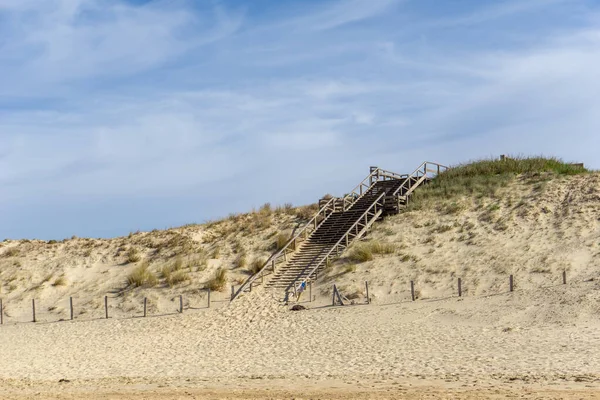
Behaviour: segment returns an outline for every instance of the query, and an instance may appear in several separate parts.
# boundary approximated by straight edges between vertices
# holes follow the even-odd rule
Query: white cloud
[[[31,11],[34,24],[5,26],[13,40],[0,41],[0,185],[4,188],[0,201],[6,216],[25,203],[38,208],[47,203],[77,206],[114,199],[116,205],[134,199],[142,211],[148,199],[202,199],[200,204],[176,210],[183,219],[199,211],[204,219],[268,202],[309,202],[326,192],[344,193],[374,165],[406,173],[426,158],[446,164],[500,153],[554,154],[600,167],[592,149],[598,145],[600,80],[597,66],[600,60],[600,27],[592,21],[583,26],[548,25],[544,40],[518,47],[513,45],[493,49],[469,45],[467,32],[459,49],[429,32],[426,42],[378,23],[360,27],[359,35],[351,22],[382,18],[402,12],[401,2],[335,2],[256,28],[248,12],[242,25],[241,14],[225,8],[198,11],[184,2],[157,2],[142,8],[116,2],[62,2],[51,0],[41,10]],[[20,22],[33,3],[3,1],[0,5]],[[81,23],[81,9],[108,3],[95,23]],[[115,231],[126,232],[141,220],[115,221]],[[92,233],[95,220],[109,214],[83,215]],[[505,13],[484,9],[473,14],[489,18]],[[0,235],[12,236],[0,212]],[[477,20],[467,14],[462,22]],[[151,227],[155,219],[142,220]],[[208,195],[217,192],[217,202]]]

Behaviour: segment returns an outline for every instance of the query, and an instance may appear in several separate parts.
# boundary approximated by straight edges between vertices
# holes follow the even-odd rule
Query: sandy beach
[[[302,398],[303,393],[325,394],[334,398],[336,388],[340,388],[339,398],[385,398],[389,390],[397,394],[407,391],[407,398],[419,398],[429,391],[422,388],[438,388],[441,398],[462,392],[457,398],[493,398],[493,393],[535,393],[540,390],[550,390],[547,398],[592,398],[600,396],[600,359],[594,355],[600,340],[600,322],[582,313],[582,298],[597,310],[600,298],[598,281],[472,298],[335,307],[306,303],[308,310],[293,312],[264,293],[246,297],[218,310],[156,318],[25,324],[1,327],[3,346],[0,370],[2,397],[18,399],[36,395],[74,398],[83,393],[89,398],[155,398],[184,397],[187,389],[198,398],[271,398],[266,389],[280,392],[281,398]]]

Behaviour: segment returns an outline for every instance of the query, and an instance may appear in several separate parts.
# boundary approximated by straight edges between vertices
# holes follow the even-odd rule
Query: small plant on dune
[[[227,271],[219,267],[215,272],[214,276],[207,282],[206,287],[214,291],[220,291],[224,289],[227,282]]]
[[[133,263],[137,262],[141,260],[141,257],[137,248],[132,247],[132,248],[129,249],[127,253],[127,260],[129,263]]]
[[[184,259],[180,256],[177,256],[175,260],[172,265],[172,270],[174,271],[178,271],[182,269],[184,265],[183,260]]]
[[[250,266],[250,268],[249,270],[253,275],[259,272],[265,264],[266,260],[265,258],[258,258],[254,259]]]
[[[180,283],[190,280],[189,274],[182,270],[178,270],[180,271],[176,271],[169,275],[169,276],[166,280],[167,284],[171,287],[172,287]]]
[[[356,270],[356,265],[354,264],[349,264],[344,268],[345,273],[349,273],[357,271]]]
[[[219,259],[221,255],[221,251],[222,251],[220,246],[216,246],[213,250],[211,254],[211,258],[214,259]]]
[[[275,243],[276,250],[281,250],[288,242],[290,238],[291,232],[287,231],[285,231],[277,234],[276,238]]]
[[[15,257],[19,255],[20,254],[20,250],[19,249],[15,247],[11,247],[4,251],[3,256],[6,257]]]
[[[145,286],[150,287],[155,286],[158,282],[157,278],[149,269],[149,265],[147,261],[144,261],[138,266],[128,275],[127,280],[127,285],[137,287]]]
[[[304,206],[296,208],[296,215],[299,219],[304,220],[310,220],[319,209],[318,205],[316,204],[312,204],[310,205]]]
[[[396,246],[391,243],[384,243],[377,241],[370,241],[363,243],[359,244],[353,247],[350,253],[348,258],[353,261],[360,262],[364,262],[373,260],[375,254],[381,255],[388,254],[394,254],[396,251]]]
[[[261,206],[258,212],[262,214],[269,215],[273,214],[272,213],[272,209],[271,204],[267,202]]]
[[[349,257],[350,260],[358,262],[363,262],[370,261],[374,259],[372,250],[368,246],[362,245],[358,245],[351,250]]]
[[[394,254],[396,250],[396,246],[394,244],[390,243],[384,243],[376,241],[375,241],[368,242],[372,252],[375,254],[383,255],[384,254]]]
[[[240,253],[234,262],[235,268],[245,268],[247,265],[247,257],[245,253]]]
[[[66,286],[67,282],[65,277],[63,276],[59,276],[52,284],[52,286],[56,287],[57,286]]]

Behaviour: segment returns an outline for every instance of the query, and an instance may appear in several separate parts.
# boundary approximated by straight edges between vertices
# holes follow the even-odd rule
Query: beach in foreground
[[[597,281],[482,297],[453,298],[340,307],[330,307],[312,303],[309,310],[293,312],[264,293],[258,292],[220,309],[164,317],[5,325],[1,330],[3,345],[0,363],[0,397],[8,399],[39,398],[73,399],[78,398],[119,399],[214,398],[462,398],[468,399],[517,397],[542,398],[600,398],[600,359],[594,355],[600,343],[600,324],[596,317],[599,293]]]

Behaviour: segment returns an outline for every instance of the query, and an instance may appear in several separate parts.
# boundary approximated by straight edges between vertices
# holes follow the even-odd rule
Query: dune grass
[[[499,188],[507,186],[517,175],[525,175],[531,178],[529,182],[533,184],[538,184],[555,176],[564,175],[574,175],[589,172],[588,170],[578,165],[567,163],[558,158],[536,157],[510,157],[503,160],[497,159],[484,159],[455,166],[440,174],[427,185],[414,192],[409,205],[409,210],[418,210],[430,199],[438,199],[443,198],[448,199],[461,196],[495,197]],[[443,211],[448,214],[453,214],[459,212],[461,208],[460,204],[453,202],[439,207],[445,207]]]
[[[127,278],[127,282],[128,286],[139,287],[144,286],[148,287],[152,287],[158,284],[158,279],[154,273],[149,270],[149,264],[146,260],[138,266],[129,274]]]
[[[227,282],[227,270],[220,268],[215,271],[214,276],[207,282],[206,287],[213,291],[220,291],[224,289]]]
[[[262,257],[258,257],[260,258],[255,258],[251,264],[249,270],[253,275],[259,272],[264,265],[267,260]]]
[[[363,262],[370,261],[374,259],[374,255],[394,254],[396,250],[396,246],[391,243],[385,243],[373,240],[358,244],[352,248],[348,257],[351,261],[358,262]]]

